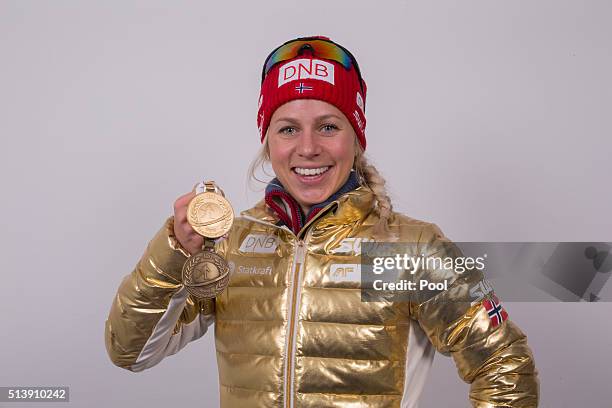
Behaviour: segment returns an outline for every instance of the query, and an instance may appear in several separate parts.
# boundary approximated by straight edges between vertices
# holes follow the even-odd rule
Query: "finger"
[[[202,236],[198,234],[188,222],[185,227],[185,233],[188,238],[192,240],[195,239],[199,238]]]
[[[196,195],[195,193],[191,191],[191,192],[185,194],[176,199],[174,203],[174,209],[175,213],[184,212],[186,212],[187,207],[192,198]]]

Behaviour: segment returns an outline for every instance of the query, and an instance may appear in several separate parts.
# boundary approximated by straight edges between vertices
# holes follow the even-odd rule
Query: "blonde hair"
[[[375,166],[368,161],[366,157],[363,149],[356,139],[356,153],[353,166],[360,180],[360,184],[364,185],[372,191],[376,200],[376,205],[375,209],[379,216],[379,220],[374,226],[373,234],[376,239],[387,237],[390,235],[388,224],[389,219],[392,213],[393,207],[386,188],[386,181]]]
[[[353,168],[357,174],[360,185],[364,186],[373,192],[376,202],[375,210],[379,216],[378,222],[374,225],[373,234],[376,239],[389,237],[390,233],[388,223],[390,217],[393,209],[391,200],[386,189],[386,182],[376,167],[367,160],[363,149],[355,136],[355,156],[353,164]],[[249,167],[247,175],[249,184],[256,182],[267,184],[267,182],[258,178],[256,174],[257,169],[261,168],[263,173],[267,176],[273,177],[273,174],[268,174],[265,169],[265,164],[270,161],[270,157],[267,134],[257,155],[251,163]]]

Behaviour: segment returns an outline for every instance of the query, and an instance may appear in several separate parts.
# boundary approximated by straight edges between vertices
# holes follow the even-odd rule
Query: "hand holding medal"
[[[225,198],[222,190],[212,181],[198,183],[194,188],[195,195],[189,203],[186,216],[188,222],[194,230],[204,238],[204,243],[201,250],[190,257],[184,265],[182,273],[183,284],[191,295],[199,299],[208,299],[213,298],[223,291],[229,282],[229,267],[225,259],[214,252],[214,240],[228,233],[233,223],[234,213],[230,204]]]

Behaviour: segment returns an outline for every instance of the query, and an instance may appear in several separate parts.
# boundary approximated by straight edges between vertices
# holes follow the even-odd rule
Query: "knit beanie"
[[[356,134],[361,147],[365,150],[366,146],[365,129],[366,125],[365,110],[366,93],[367,89],[365,81],[360,79],[354,65],[347,69],[340,63],[333,60],[317,58],[316,52],[312,53],[308,48],[301,54],[291,59],[280,62],[273,66],[265,77],[260,90],[257,123],[262,144],[272,116],[276,109],[285,103],[297,99],[315,99],[327,102],[335,106],[344,114],[351,124]],[[328,37],[317,36],[328,41]]]

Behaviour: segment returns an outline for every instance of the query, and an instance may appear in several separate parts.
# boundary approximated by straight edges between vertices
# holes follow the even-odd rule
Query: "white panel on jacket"
[[[416,321],[412,320],[410,325],[407,346],[404,390],[401,402],[401,408],[418,408],[418,402],[433,361],[435,350],[432,343],[429,340],[424,332]]]
[[[208,328],[214,321],[214,314],[210,315],[198,314],[198,317],[188,324],[181,325],[181,330],[177,334],[172,334],[178,320],[185,306],[188,295],[186,288],[182,287],[171,299],[165,312],[154,328],[151,335],[145,344],[135,363],[132,365],[131,370],[135,372],[142,371],[151,367],[157,364],[164,358],[176,353],[184,347],[188,343],[201,337],[207,332]]]

